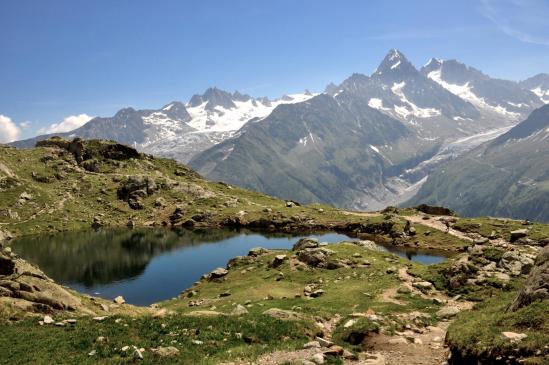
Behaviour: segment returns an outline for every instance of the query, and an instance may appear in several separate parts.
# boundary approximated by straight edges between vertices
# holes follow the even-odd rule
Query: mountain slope
[[[356,99],[344,93],[335,98],[323,93],[303,103],[279,106],[269,116],[258,122],[250,122],[239,132],[239,136],[228,140],[197,156],[189,163],[211,179],[217,179],[251,188],[277,196],[306,202],[321,201],[341,206],[356,207],[360,206],[367,207],[379,206],[387,197],[395,193],[385,185],[385,169],[402,170],[413,160],[426,158],[422,154],[432,154],[433,142],[419,140],[412,131],[400,122],[368,106],[367,101]]]
[[[273,101],[266,98],[255,98],[235,92],[231,93],[215,88],[208,88],[203,95],[194,95],[187,105],[180,102],[173,102],[157,110],[136,110],[132,108],[125,108],[116,113],[113,117],[93,119],[81,127],[69,132],[44,135],[21,141],[13,142],[14,146],[26,148],[34,147],[37,141],[44,140],[52,136],[108,139],[132,145],[141,151],[161,156],[173,158],[181,162],[186,162],[194,155],[232,136],[249,120],[266,117],[277,105],[304,101],[313,96],[311,93],[289,95]]]
[[[549,74],[541,73],[525,80],[520,82],[520,86],[531,91],[535,94],[540,98],[541,102],[546,104],[549,103]]]
[[[419,71],[397,50],[390,50],[372,76],[354,74],[338,85],[328,85],[325,93],[310,100],[287,107],[279,106],[266,118],[248,123],[239,131],[237,136],[198,155],[190,161],[190,165],[209,178],[230,182],[277,196],[307,202],[324,202],[347,208],[362,209],[377,209],[389,204],[398,204],[413,195],[429,172],[445,161],[476,146],[484,141],[504,132],[504,128],[510,121],[486,120],[474,105],[451,92]],[[535,95],[516,86],[519,90],[535,99]]]
[[[544,221],[549,221],[549,148],[549,104],[534,111],[526,120],[492,141],[486,143],[441,167],[429,177],[416,195],[405,205],[413,205],[422,202],[448,206],[462,214],[471,216],[490,215],[505,216]]]
[[[426,76],[436,82],[449,91],[473,104],[482,113],[485,118],[504,120],[508,122],[514,122],[524,119],[534,109],[542,105],[538,97],[532,92],[521,87],[518,83],[511,81],[491,78],[474,68],[465,65],[455,60],[442,60],[433,58],[426,65],[422,67],[421,72]]]

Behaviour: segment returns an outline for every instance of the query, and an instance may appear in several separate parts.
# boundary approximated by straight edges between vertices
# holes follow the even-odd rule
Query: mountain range
[[[111,118],[95,118],[76,130],[56,135],[111,139],[132,145],[145,152],[172,158],[188,164],[207,177],[261,191],[275,196],[305,202],[323,202],[350,209],[378,209],[390,204],[396,205],[411,198],[425,182],[420,195],[435,203],[446,203],[445,199],[435,199],[426,189],[442,169],[452,162],[512,131],[512,127],[549,101],[549,74],[540,74],[521,82],[491,78],[480,71],[454,60],[431,59],[418,70],[399,50],[390,50],[372,75],[354,73],[338,85],[330,84],[320,95],[307,92],[282,97],[278,99],[257,98],[237,92],[231,93],[212,87],[202,94],[192,96],[187,103],[172,102],[157,110],[123,109]],[[13,143],[20,147],[30,147],[49,135]],[[449,197],[450,207],[458,206]]]

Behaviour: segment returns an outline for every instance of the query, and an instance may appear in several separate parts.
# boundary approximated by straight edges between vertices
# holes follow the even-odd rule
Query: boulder
[[[294,245],[292,249],[294,251],[298,251],[309,248],[315,248],[319,247],[319,243],[318,239],[314,238],[302,238],[295,244]]]
[[[323,251],[319,249],[305,249],[300,251],[299,251],[297,256],[298,260],[312,267],[322,268],[326,268],[328,263],[328,255]]]
[[[56,310],[75,310],[82,307],[81,300],[77,297],[61,286],[55,283],[36,267],[19,258],[15,254],[4,248],[0,253],[0,292],[1,296],[13,298],[8,304],[17,308],[30,311],[50,313]]]
[[[426,214],[434,215],[438,215],[451,216],[455,215],[455,212],[448,208],[443,207],[439,206],[431,206],[426,204],[422,204],[416,207],[417,210]]]
[[[127,201],[132,209],[143,209],[143,205],[141,199],[153,194],[158,188],[157,184],[155,182],[153,178],[136,175],[130,176],[124,181],[122,181],[117,191],[117,196],[119,200]]]
[[[230,313],[233,315],[238,316],[246,314],[248,314],[248,310],[243,305],[239,304],[233,309],[234,310]]]
[[[519,229],[510,232],[510,241],[513,242],[528,235],[528,230],[526,229]]]
[[[260,247],[255,247],[251,249],[250,249],[248,253],[248,257],[249,256],[255,257],[260,256],[268,252],[268,250],[264,248]]]
[[[545,301],[549,301],[549,246],[546,246],[539,254],[536,259],[535,264],[523,287],[515,299],[508,308],[508,311],[515,311],[523,307],[527,306],[533,302],[538,300]]]
[[[502,256],[501,260],[499,261],[498,266],[508,271],[511,275],[516,276],[523,274],[528,274],[531,270],[534,264],[534,260],[519,253],[515,251],[506,251]]]
[[[207,275],[208,280],[212,281],[213,280],[218,280],[224,277],[228,274],[228,270],[227,270],[223,268],[218,268],[214,270]]]
[[[272,268],[276,268],[282,265],[287,258],[287,256],[285,255],[276,255],[271,262],[269,266]]]
[[[458,307],[452,306],[447,306],[442,308],[435,314],[440,318],[444,318],[442,319],[454,317],[456,315],[460,312],[460,309]]]

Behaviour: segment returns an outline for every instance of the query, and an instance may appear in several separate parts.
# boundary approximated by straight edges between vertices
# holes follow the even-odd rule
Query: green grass
[[[398,313],[420,309],[426,311],[436,311],[437,306],[430,302],[415,298],[404,298],[404,306],[381,301],[377,298],[385,289],[398,286],[400,282],[395,274],[387,274],[386,271],[390,266],[401,267],[409,262],[390,253],[372,251],[350,244],[334,244],[326,246],[335,252],[330,259],[346,259],[358,261],[367,260],[371,263],[368,267],[342,268],[334,270],[305,268],[300,270],[287,260],[278,269],[273,269],[268,266],[276,254],[282,253],[291,256],[292,252],[282,250],[261,256],[253,263],[240,265],[231,269],[223,282],[209,282],[204,280],[191,288],[199,294],[190,298],[183,297],[161,303],[166,308],[184,312],[207,309],[215,305],[216,311],[230,313],[236,304],[251,302],[250,312],[260,313],[271,307],[292,310],[298,307],[298,311],[306,315],[320,315],[328,318],[337,313],[344,315],[356,312],[364,312],[370,309],[384,313]],[[314,299],[309,299],[303,295],[304,286],[312,284],[325,291],[323,295]],[[189,301],[203,300],[204,304],[199,307],[189,307]],[[230,292],[230,296],[220,298],[219,293]],[[278,281],[279,273],[283,273],[283,279]],[[352,257],[358,253],[360,258]],[[266,300],[269,295],[273,299]]]
[[[549,307],[546,302],[536,302],[515,312],[506,312],[506,308],[516,295],[516,291],[511,292],[501,292],[496,296],[476,305],[473,310],[461,313],[449,328],[447,338],[450,345],[457,347],[471,355],[486,357],[490,352],[490,357],[494,358],[500,355],[513,355],[519,353],[531,358],[528,363],[536,364],[547,363],[549,356],[546,346],[549,342]],[[503,331],[508,331],[527,334],[528,337],[517,343],[512,343],[501,336]],[[538,350],[545,351],[545,360],[542,360],[543,355],[535,355]]]
[[[524,225],[522,221],[509,219],[500,219],[485,217],[480,218],[459,218],[454,227],[456,229],[465,232],[472,232],[477,233],[485,237],[489,237],[493,233],[509,241],[511,231],[520,229],[529,228],[530,230],[528,238],[535,240],[549,239],[549,225],[541,223],[532,223],[529,225]]]
[[[277,320],[263,315],[248,315],[244,317],[229,317],[201,318],[176,315],[163,318],[154,318],[147,316],[138,318],[118,317],[119,323],[115,323],[115,318],[111,317],[100,323],[87,319],[79,319],[76,324],[64,327],[46,326],[39,326],[36,320],[31,319],[16,323],[0,325],[0,338],[1,364],[51,364],[56,363],[73,364],[120,363],[134,363],[131,350],[126,353],[121,350],[123,346],[134,346],[145,349],[144,356],[145,363],[216,364],[220,362],[242,358],[252,360],[260,354],[280,349],[292,349],[299,348],[316,333],[312,327],[304,323]],[[176,358],[161,359],[153,355],[149,350],[160,346],[173,346],[179,349],[180,354]],[[99,336],[106,337],[106,341],[102,343],[95,342]],[[87,355],[95,349],[97,355],[91,356]],[[192,342],[201,340],[202,344],[196,344]]]

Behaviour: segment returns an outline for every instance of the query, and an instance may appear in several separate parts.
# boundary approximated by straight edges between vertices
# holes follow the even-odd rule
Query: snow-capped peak
[[[279,99],[272,101],[266,98],[239,98],[241,100],[231,99],[231,106],[217,105],[211,108],[209,100],[204,100],[199,104],[189,102],[187,109],[192,118],[188,124],[192,127],[201,132],[224,132],[235,131],[239,129],[247,122],[252,119],[260,119],[265,117],[270,114],[275,107],[281,104],[286,104],[302,102],[307,100],[317,95],[306,91],[305,93],[285,95]]]
[[[377,68],[372,75],[376,77],[382,77],[388,74],[397,74],[399,75],[418,72],[415,68],[401,52],[396,49],[391,49]]]
[[[439,58],[434,58],[434,57],[432,58],[422,67],[430,69],[431,68],[440,68],[444,62],[445,61]]]

